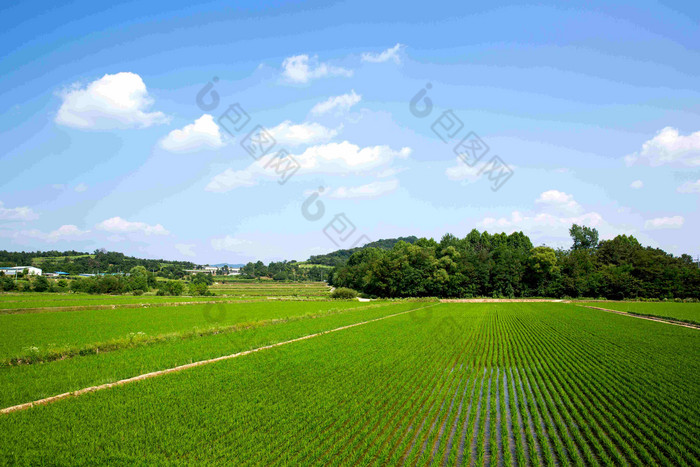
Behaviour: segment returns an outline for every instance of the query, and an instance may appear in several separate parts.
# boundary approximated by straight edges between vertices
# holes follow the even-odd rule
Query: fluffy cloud
[[[684,223],[684,218],[681,216],[675,216],[671,217],[663,217],[651,219],[645,222],[645,229],[649,230],[670,229],[677,229],[682,227]]]
[[[180,243],[174,245],[178,252],[183,255],[186,256],[191,257],[195,257],[196,255],[193,249],[196,246],[193,244],[180,244]]]
[[[411,149],[407,147],[397,151],[386,145],[370,146],[361,148],[357,145],[345,141],[340,143],[331,143],[309,147],[301,154],[294,156],[301,165],[301,170],[307,173],[335,174],[358,173],[381,166],[387,165],[397,158],[405,160],[411,153]]]
[[[75,240],[89,233],[91,231],[86,231],[80,230],[76,225],[64,225],[49,233],[45,233],[36,229],[14,232],[13,238],[28,238],[40,240],[45,242],[52,243],[63,240]]]
[[[25,207],[5,208],[4,203],[0,200],[0,220],[21,221],[28,221],[37,219],[39,216],[29,207],[23,206]]]
[[[448,179],[452,181],[459,181],[464,185],[476,182],[482,178],[488,179],[489,176],[488,171],[492,170],[491,162],[484,158],[473,166],[469,166],[460,158],[456,156],[456,165],[449,167],[445,170],[445,174]],[[516,168],[516,166],[508,165],[509,169],[513,172]]]
[[[248,240],[235,238],[227,234],[224,238],[215,238],[211,240],[211,244],[214,249],[218,251],[246,252],[252,244],[252,242]]]
[[[639,189],[643,188],[644,185],[642,181],[640,180],[636,180],[630,184],[630,187],[634,189]]]
[[[335,110],[341,112],[348,111],[353,106],[360,102],[363,96],[356,94],[354,90],[351,90],[351,93],[331,97],[325,101],[316,104],[311,110],[311,114],[321,115]]]
[[[601,239],[608,239],[623,233],[628,234],[632,233],[639,237],[639,232],[628,226],[618,226],[610,224],[598,213],[594,211],[585,211],[574,199],[571,195],[555,190],[550,190],[542,193],[535,201],[536,208],[529,212],[514,211],[507,217],[487,217],[477,223],[478,227],[493,232],[510,232],[522,231],[531,237],[535,243],[543,242],[549,245],[558,245],[564,247],[569,245],[569,229],[572,224],[584,225],[598,229]]]
[[[83,236],[89,233],[89,231],[84,231],[80,230],[77,226],[73,225],[64,225],[51,232],[47,236],[48,241],[55,241],[63,239],[72,239]]]
[[[88,189],[88,186],[82,182],[74,187],[74,191],[79,193],[84,192]]]
[[[354,144],[345,141],[340,143],[331,143],[309,147],[302,154],[292,155],[299,165],[298,174],[322,174],[339,175],[364,173],[375,168],[388,166],[396,159],[405,159],[410,155],[411,149],[407,147],[397,151],[385,145],[371,146],[362,148]],[[244,170],[235,170],[229,169],[215,176],[206,187],[206,191],[219,192],[226,192],[238,187],[255,185],[262,179],[274,179],[277,175],[272,168],[265,168],[264,163],[270,159],[266,158],[260,163],[254,163]]]
[[[161,112],[148,112],[154,101],[149,95],[144,82],[138,74],[127,72],[121,72],[113,75],[107,74],[97,80],[90,83],[84,88],[77,86],[60,94],[63,100],[55,119],[56,123],[74,128],[85,129],[102,129],[143,128],[162,123],[166,123],[169,119]]]
[[[677,129],[670,127],[665,127],[653,138],[645,142],[640,151],[625,157],[626,165],[632,165],[636,163],[648,165],[654,167],[666,164],[672,164],[688,166],[696,166],[700,165],[700,131],[691,134],[687,136],[681,135]]]
[[[204,114],[193,123],[187,125],[181,129],[177,129],[170,132],[167,136],[160,140],[159,145],[164,149],[170,152],[188,152],[205,149],[217,149],[224,145],[219,127],[212,116],[208,114]]]
[[[248,187],[257,185],[258,181],[256,175],[263,171],[256,165],[252,165],[248,169],[240,170],[227,169],[223,172],[214,176],[205,188],[206,191],[215,192],[226,192],[239,187]]]
[[[398,53],[406,46],[398,43],[393,47],[387,49],[380,53],[372,53],[368,52],[362,54],[362,61],[374,63],[379,63],[388,61],[393,60],[397,64],[401,64],[401,58]]]
[[[689,181],[685,183],[678,187],[677,191],[681,193],[700,193],[700,179],[694,182]]]
[[[329,194],[328,197],[336,199],[367,199],[379,197],[392,192],[396,190],[399,185],[399,181],[395,179],[391,180],[379,181],[359,186],[349,187],[338,187]]]
[[[568,236],[568,229],[575,223],[597,228],[605,224],[601,215],[595,212],[586,213],[576,216],[557,216],[553,214],[544,212],[536,213],[524,214],[518,211],[512,211],[510,218],[503,217],[499,218],[487,217],[477,224],[484,228],[491,228],[496,227],[510,232],[520,230],[532,233],[538,236],[544,235],[566,237]]]
[[[448,167],[445,172],[448,179],[454,181],[461,181],[469,183],[477,181],[480,178],[479,173],[482,167],[478,165],[471,167],[466,164],[459,158],[457,158],[457,166]]]
[[[282,64],[283,71],[282,74],[288,81],[296,83],[306,83],[313,79],[334,76],[342,76],[349,77],[353,75],[353,71],[344,68],[331,66],[326,63],[319,62],[316,56],[310,58],[307,54],[286,57]]]
[[[549,190],[544,192],[536,199],[535,203],[542,205],[547,209],[556,212],[571,214],[578,214],[583,210],[579,203],[575,201],[572,195],[556,190]]]
[[[331,129],[317,123],[311,123],[293,124],[288,120],[268,130],[279,144],[292,146],[304,144],[310,144],[328,141],[337,135],[339,130],[343,128]]]
[[[151,225],[141,222],[131,222],[119,217],[112,217],[114,218],[107,219],[96,225],[97,229],[113,233],[142,233],[146,235],[168,235],[169,233],[161,224]]]

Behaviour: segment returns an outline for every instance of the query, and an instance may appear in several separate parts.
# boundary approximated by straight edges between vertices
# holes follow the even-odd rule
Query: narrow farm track
[[[222,463],[239,465],[464,466],[531,466],[700,465],[700,409],[696,404],[700,397],[700,335],[683,327],[659,326],[640,320],[626,320],[612,314],[555,303],[494,303],[431,303],[430,313],[416,312],[426,307],[385,311],[392,314],[236,354],[196,363],[191,371],[173,371],[174,375],[81,398],[69,404],[57,404],[0,417],[0,462],[16,458],[21,463]],[[206,363],[248,354],[248,358],[211,365]],[[160,450],[143,450],[157,438]]]
[[[700,329],[700,325],[695,324],[681,321],[674,320],[670,318],[659,317],[655,316],[643,315],[631,312],[626,312],[598,307],[589,306],[585,305],[576,305],[581,307],[603,311],[613,313],[624,316],[669,324],[688,328],[697,330]]]
[[[93,386],[78,390],[53,396],[35,401],[0,409],[0,414],[5,414],[28,409],[37,405],[44,405],[64,399],[123,385],[189,369],[217,362],[228,360],[255,353],[260,351],[282,346],[301,341],[371,323],[398,316],[423,308],[427,308],[436,305],[425,306],[369,320],[340,327],[330,330],[312,334],[282,342],[277,343],[233,354],[195,362],[163,370],[148,373],[117,381],[100,385]]]

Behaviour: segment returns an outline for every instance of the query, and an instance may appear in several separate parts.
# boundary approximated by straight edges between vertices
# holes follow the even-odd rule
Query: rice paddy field
[[[700,325],[700,303],[651,302],[626,302],[604,301],[602,302],[595,302],[579,303],[583,305],[597,307],[641,315],[646,315],[655,317],[666,318]]]
[[[221,283],[216,283],[209,288],[215,294],[228,296],[257,298],[264,297],[282,297],[305,298],[327,298],[330,292],[329,286],[323,282],[299,282],[295,283],[266,281],[262,282],[236,281],[237,282],[228,281]]]
[[[72,391],[204,360],[208,363],[0,414],[0,463],[20,465],[171,464],[211,463],[240,465],[700,465],[700,331],[563,303],[446,303],[404,300],[400,301],[270,301],[6,314],[0,316],[0,407],[5,408]]]
[[[156,296],[152,295],[140,296],[110,296],[68,293],[64,294],[30,293],[0,293],[0,314],[13,312],[17,310],[46,308],[93,307],[132,306],[237,300],[304,299],[322,300],[329,298],[330,288],[325,282],[304,282],[298,283],[276,282],[249,282],[239,281],[218,283],[213,284],[210,289],[216,296],[195,297],[189,296]]]

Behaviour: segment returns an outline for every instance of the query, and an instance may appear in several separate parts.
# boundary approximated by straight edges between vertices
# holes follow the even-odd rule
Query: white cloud
[[[483,171],[491,169],[490,164],[487,160],[482,160],[472,166],[467,165],[461,158],[456,157],[456,165],[449,167],[445,170],[445,174],[450,181],[460,181],[463,185],[475,182],[482,178],[489,178],[488,172],[481,172]],[[513,171],[517,168],[510,164],[509,169]]]
[[[668,229],[677,229],[682,227],[684,223],[684,218],[681,216],[675,216],[671,217],[663,217],[651,219],[645,222],[645,229],[649,230]]]
[[[331,143],[309,147],[302,154],[292,155],[299,165],[298,174],[328,174],[333,175],[360,174],[376,168],[388,166],[397,158],[402,159],[407,158],[411,152],[411,148],[405,147],[397,151],[385,145],[371,146],[362,148],[354,144],[345,141],[340,143]],[[270,168],[265,169],[264,164],[270,158],[266,158],[242,170],[235,170],[229,169],[213,177],[205,189],[214,192],[226,192],[238,187],[255,185],[261,180],[274,179],[278,175]]]
[[[359,186],[349,187],[339,187],[332,191],[328,196],[329,198],[340,199],[363,199],[376,198],[395,191],[399,185],[399,181],[395,179],[391,180],[379,181]]]
[[[235,238],[227,234],[224,238],[215,238],[211,240],[211,244],[214,249],[218,251],[245,252],[252,246],[252,242],[248,240]]]
[[[293,124],[288,120],[268,130],[279,144],[292,146],[304,144],[310,144],[328,141],[337,135],[342,128],[342,126],[338,129],[331,129],[317,123],[311,123]]]
[[[318,103],[311,109],[311,113],[318,115],[324,114],[334,110],[341,112],[348,111],[353,106],[360,102],[362,98],[362,96],[358,94],[352,89],[350,93],[331,97],[325,101]]]
[[[626,165],[632,165],[636,163],[644,164],[654,167],[666,164],[675,164],[689,166],[696,166],[700,165],[700,131],[691,134],[687,136],[680,135],[677,129],[670,127],[665,127],[653,138],[645,142],[642,146],[642,150],[634,153],[625,157]]]
[[[3,207],[4,203],[0,200],[0,220],[21,221],[28,221],[38,219],[39,215],[34,212],[32,208],[24,206],[24,207],[7,208]]]
[[[148,112],[154,101],[149,95],[144,82],[138,74],[127,72],[121,72],[112,75],[106,74],[101,78],[88,84],[85,88],[75,86],[61,94],[63,102],[55,118],[56,123],[74,128],[85,129],[103,129],[143,128],[162,123],[166,123],[169,119],[161,112]]]
[[[206,191],[217,192],[226,192],[239,187],[247,187],[256,185],[258,181],[256,178],[256,173],[261,171],[260,170],[257,165],[251,165],[248,169],[240,170],[227,169],[223,172],[214,176],[205,188]]]
[[[74,187],[74,191],[79,192],[85,192],[88,188],[87,184],[81,183]]]
[[[457,162],[457,166],[448,167],[445,172],[448,179],[454,181],[475,182],[480,178],[479,173],[481,168],[478,164],[473,167],[471,167],[464,163],[460,158],[456,158]]]
[[[526,212],[520,211],[512,211],[510,216],[498,217],[487,217],[477,223],[477,227],[490,231],[491,233],[502,232],[510,233],[518,231],[522,231],[530,237],[535,245],[544,243],[550,246],[567,248],[571,245],[569,231],[572,224],[576,224],[596,228],[599,232],[601,239],[610,239],[621,234],[632,234],[642,241],[653,242],[636,228],[628,225],[615,225],[608,222],[597,212],[584,209],[577,203],[576,212],[571,212],[570,202],[576,202],[571,195],[553,190],[549,190],[538,197],[535,204],[535,209]],[[559,209],[562,205],[568,208],[563,210]],[[558,208],[552,210],[552,205]]]
[[[52,243],[62,240],[75,240],[89,233],[91,231],[86,231],[80,230],[76,225],[64,225],[47,234],[37,229],[27,230],[15,232],[13,236],[15,238],[28,238],[37,239],[45,242]]]
[[[387,165],[397,158],[406,159],[411,153],[411,149],[407,147],[397,151],[386,145],[370,146],[362,148],[347,141],[339,143],[331,143],[309,147],[301,154],[294,156],[301,166],[300,170],[306,173],[337,174],[358,173],[378,167]]]
[[[80,230],[77,226],[73,225],[64,225],[51,232],[47,236],[48,241],[56,241],[61,239],[72,238],[80,237],[89,233],[89,231],[84,231]]]
[[[387,62],[385,61],[393,60],[397,64],[401,64],[401,58],[398,53],[406,46],[398,43],[393,47],[387,49],[380,53],[373,53],[367,52],[362,54],[362,61],[376,63]]]
[[[643,188],[644,185],[642,181],[640,180],[635,180],[637,181],[633,181],[630,185],[631,188],[635,189],[639,189]]]
[[[285,58],[282,64],[283,70],[282,74],[288,81],[296,83],[306,83],[313,79],[332,76],[342,76],[349,77],[353,75],[353,71],[340,67],[336,67],[318,61],[317,57],[310,57],[305,54]]]
[[[146,235],[167,235],[170,233],[161,224],[151,225],[141,222],[131,222],[119,217],[112,217],[114,218],[107,219],[96,225],[96,229],[114,233],[142,233]]]
[[[394,176],[407,170],[409,169],[406,167],[399,168],[397,167],[391,167],[381,170],[373,175],[378,178],[386,178]]]
[[[193,244],[181,244],[179,243],[174,245],[178,252],[183,255],[186,256],[190,257],[194,257],[197,255],[196,254],[193,249],[196,246]]]
[[[608,239],[622,233],[631,233],[626,229],[621,229],[607,223],[598,212],[588,212],[577,215],[560,215],[544,212],[527,212],[513,211],[509,217],[502,217],[498,218],[488,217],[477,223],[477,226],[492,233],[501,232],[512,233],[520,230],[533,239],[533,243],[538,244],[542,242],[550,246],[557,246],[566,247],[570,245],[569,238],[569,230],[572,224],[576,224],[596,228],[600,233],[602,239]]]
[[[222,147],[224,144],[220,130],[212,115],[204,114],[193,123],[187,125],[181,129],[176,129],[172,131],[165,137],[160,140],[159,145],[164,149],[170,152],[188,152],[206,149],[216,149]]]
[[[681,193],[700,193],[700,179],[694,182],[690,181],[686,182],[680,186],[678,187],[677,191]]]
[[[549,190],[544,192],[536,199],[536,203],[544,206],[548,209],[561,213],[576,214],[580,213],[583,209],[579,203],[575,201],[572,195],[556,190]]]

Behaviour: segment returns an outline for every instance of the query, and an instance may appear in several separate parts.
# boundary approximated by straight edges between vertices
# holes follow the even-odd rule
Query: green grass
[[[239,465],[268,465],[429,464],[468,465],[512,459],[505,451],[515,435],[522,438],[515,457],[549,465],[697,465],[700,460],[698,437],[700,388],[700,335],[698,331],[562,304],[499,303],[495,304],[444,304],[276,348],[0,417],[0,464],[120,464],[213,463]],[[259,329],[283,331],[290,324],[305,326],[326,320],[347,319],[355,310],[314,320],[302,320]],[[148,346],[111,363],[135,361],[140,351],[156,362],[155,346]],[[99,355],[71,360],[95,369]],[[179,341],[179,344],[213,342],[224,335]],[[198,346],[175,350],[181,359]],[[507,406],[511,409],[510,425],[502,422]],[[381,312],[377,307],[356,313]]]
[[[598,302],[574,302],[581,305],[597,307],[643,315],[646,315],[677,320],[686,322],[700,324],[700,303],[653,302],[602,301]]]
[[[0,312],[18,310],[28,308],[73,307],[114,305],[157,304],[210,301],[225,301],[227,297],[203,297],[181,296],[114,296],[79,294],[22,293],[12,294],[11,293],[0,294]]]
[[[93,353],[78,357],[44,363],[0,368],[0,407],[6,407],[43,398],[62,393],[193,362],[230,354],[300,337],[306,335],[411,309],[428,305],[424,303],[396,303],[352,308],[330,309],[319,313],[294,316],[284,320],[266,321],[257,321],[253,326],[239,329],[230,332],[165,340],[147,345],[125,347],[111,352]]]
[[[285,318],[307,314],[317,314],[323,311],[351,308],[367,305],[356,301],[327,301],[323,302],[265,302],[129,308],[106,309],[0,315],[0,362],[7,363],[18,359],[31,361],[53,359],[63,355],[72,355],[90,350],[119,348],[141,341],[157,340],[166,335],[200,332],[236,325],[242,326],[260,321]]]

